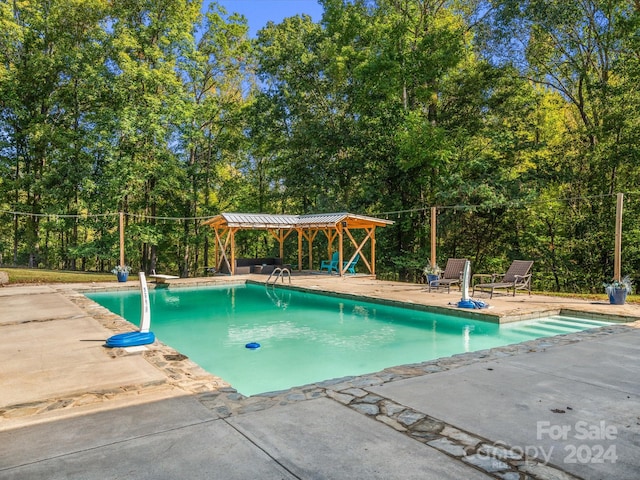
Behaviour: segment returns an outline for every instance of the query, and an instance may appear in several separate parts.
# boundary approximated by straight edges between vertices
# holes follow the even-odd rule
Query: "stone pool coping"
[[[436,359],[419,364],[396,366],[366,375],[322,382],[293,388],[282,392],[274,392],[246,397],[240,394],[224,380],[206,371],[183,354],[158,340],[142,349],[103,349],[109,358],[132,355],[141,356],[164,375],[165,381],[139,385],[126,385],[102,391],[79,392],[75,395],[48,398],[26,404],[0,406],[0,418],[22,419],[56,411],[72,411],[75,407],[101,404],[115,399],[134,398],[142,392],[160,391],[168,387],[184,394],[198,395],[202,402],[221,416],[268,408],[274,405],[324,396],[328,396],[366,384],[379,384],[447,370],[482,360],[488,361],[506,356],[539,351],[551,345],[566,345],[590,338],[627,331],[640,326],[639,317],[628,315],[637,311],[619,305],[609,313],[602,311],[588,312],[589,302],[580,302],[580,308],[556,306],[550,307],[544,302],[535,302],[531,305],[513,307],[513,303],[529,296],[523,295],[490,300],[498,307],[494,310],[471,311],[455,308],[455,294],[424,294],[423,287],[409,284],[376,281],[371,279],[358,279],[358,286],[369,286],[369,296],[366,288],[353,289],[355,278],[337,283],[334,278],[322,278],[315,275],[306,278],[294,277],[295,285],[278,285],[278,288],[286,288],[353,299],[364,298],[368,301],[501,323],[501,317],[513,321],[537,318],[553,315],[577,315],[592,319],[635,322],[601,327],[580,332],[528,341],[523,343]],[[52,289],[77,306],[111,332],[135,331],[135,326],[87,297],[85,293],[101,291],[138,290],[137,281],[124,284],[94,284],[50,285]],[[266,279],[254,274],[236,278],[224,277],[189,279],[172,283],[168,288],[174,288],[251,283],[260,284]],[[382,286],[396,292],[400,290],[411,293],[412,300],[398,298],[372,288]],[[517,313],[518,307],[524,311]]]

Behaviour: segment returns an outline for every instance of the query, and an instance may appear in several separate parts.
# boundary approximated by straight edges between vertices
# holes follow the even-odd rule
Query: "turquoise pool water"
[[[150,290],[151,328],[158,339],[186,355],[209,372],[223,378],[244,395],[275,391],[339,377],[372,373],[391,366],[414,363],[564,333],[573,332],[608,324],[604,322],[559,316],[500,325],[467,319],[316,294],[249,284],[244,285]],[[86,296],[138,326],[140,317],[140,291],[90,293]],[[255,351],[244,347],[248,342],[258,342],[262,346]]]

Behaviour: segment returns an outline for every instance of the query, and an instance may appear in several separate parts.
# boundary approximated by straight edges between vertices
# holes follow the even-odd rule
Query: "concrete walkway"
[[[7,287],[0,294],[0,479],[45,478],[102,479],[106,478],[349,479],[601,478],[634,479],[640,478],[640,386],[640,321],[408,366],[393,367],[373,375],[334,380],[287,391],[246,398],[166,345],[154,344],[149,350],[129,354],[103,348],[104,339],[127,324],[76,292],[87,285],[65,286]],[[420,286],[353,278],[349,281],[311,277],[295,277],[294,285],[317,290],[329,290],[447,308],[460,294],[426,294]],[[597,303],[522,295],[492,299],[490,315],[506,317],[535,316],[554,308],[630,317],[640,313],[637,305],[615,307]]]

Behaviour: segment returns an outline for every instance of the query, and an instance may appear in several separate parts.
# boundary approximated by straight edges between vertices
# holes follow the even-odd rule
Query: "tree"
[[[194,48],[186,51],[181,63],[187,105],[185,121],[181,128],[181,150],[188,156],[184,165],[190,189],[183,201],[180,213],[182,217],[198,217],[215,213],[230,207],[245,189],[240,185],[245,182],[242,176],[247,147],[244,132],[247,122],[245,114],[254,92],[252,78],[253,72],[251,43],[247,36],[248,28],[245,18],[237,15],[227,16],[225,10],[212,3],[200,27],[201,36]],[[192,257],[185,251],[181,274],[186,277],[190,269],[197,269],[199,246],[203,248],[204,265],[209,265],[209,247],[208,226],[202,232],[199,219],[184,222],[182,242],[186,249],[191,241],[190,237],[195,238],[195,253]]]
[[[182,48],[193,42],[193,26],[198,15],[199,3],[191,0],[131,1],[119,0],[113,2],[112,21],[112,70],[115,74],[112,97],[116,121],[113,132],[114,154],[108,166],[112,183],[110,190],[115,193],[120,211],[143,215],[138,219],[132,217],[137,225],[132,230],[142,244],[139,254],[140,267],[146,270],[155,269],[158,258],[158,245],[164,234],[158,227],[156,220],[161,210],[174,211],[175,199],[181,196],[184,177],[176,155],[171,146],[178,136],[177,126],[184,123],[184,102],[183,85],[178,72],[178,61]]]
[[[628,179],[637,179],[637,169],[628,167],[636,162],[630,161],[636,154],[629,128],[629,120],[636,117],[628,103],[618,101],[634,90],[627,81],[629,72],[621,60],[629,55],[634,56],[630,33],[637,24],[638,11],[631,2],[590,0],[568,4],[560,1],[528,2],[513,2],[508,0],[490,2],[494,7],[494,31],[503,41],[500,52],[511,55],[511,60],[502,60],[514,64],[522,76],[560,95],[570,108],[566,112],[567,133],[564,148],[555,153],[564,157],[561,166],[564,187],[557,191],[571,197],[587,197],[595,194],[611,196],[616,192],[623,191]],[[592,273],[584,278],[584,283],[593,284],[612,272],[612,254],[613,238],[610,223],[614,213],[614,202],[602,202],[597,200],[572,219],[567,237],[583,239],[574,245],[571,257]],[[501,57],[492,52],[496,59]]]
[[[106,1],[92,0],[79,5],[71,0],[51,0],[44,2],[2,2],[0,11],[5,34],[2,38],[2,74],[0,78],[0,88],[2,99],[2,131],[5,136],[3,155],[4,163],[11,172],[6,187],[12,191],[12,207],[16,210],[25,210],[32,214],[22,221],[16,216],[14,222],[13,258],[17,262],[21,237],[25,239],[29,266],[38,264],[41,249],[40,230],[46,212],[67,213],[79,212],[83,206],[78,192],[90,166],[86,153],[91,142],[90,129],[85,117],[95,110],[100,87],[99,76],[103,55],[99,45],[104,38],[101,22],[105,19]],[[71,236],[63,239],[61,257],[66,257],[64,243],[78,244],[77,224],[73,224]]]

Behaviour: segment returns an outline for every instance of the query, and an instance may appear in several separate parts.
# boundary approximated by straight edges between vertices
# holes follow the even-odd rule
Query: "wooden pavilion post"
[[[347,222],[343,222],[337,225],[337,231],[339,239],[339,245],[338,243],[339,253],[338,268],[340,276],[343,277],[343,271],[342,267],[344,258],[343,255],[343,232],[344,224]]]
[[[307,237],[308,241],[308,268],[309,270],[313,270],[313,252],[312,245],[313,247],[313,242],[318,232],[317,230],[313,230],[315,231],[310,231]]]
[[[219,271],[219,258],[220,260],[219,251],[219,243],[217,233],[217,227],[214,231],[215,237],[216,237],[214,253],[214,262],[213,264],[215,268],[214,272],[215,274],[215,271]]]
[[[372,275],[375,276],[375,266],[376,262],[375,251],[376,242],[375,235],[375,231],[376,227],[373,227],[371,234],[370,243],[371,241],[371,261],[370,270]]]
[[[337,225],[334,227],[324,228],[323,231],[327,238],[328,258],[331,258],[333,253],[333,244],[335,239],[338,235],[338,227]]]
[[[621,257],[622,235],[622,221],[624,193],[617,193],[616,212],[615,237],[614,266],[614,280],[619,281],[621,280]]]
[[[302,229],[297,228],[299,229],[296,229],[298,236],[298,271],[302,271],[302,244],[303,236]]]
[[[122,268],[125,264],[124,233],[124,213],[119,211],[119,235],[120,245],[119,244],[120,251],[120,255],[119,264]]]
[[[235,275],[236,266],[235,257],[235,232],[238,228],[229,228],[230,242],[231,247],[230,258],[230,271],[232,276]]]
[[[279,256],[282,260],[284,257],[284,241],[288,235],[288,234],[283,236],[283,234],[282,230],[278,230],[279,242]]]
[[[308,269],[313,271],[313,253],[312,249],[315,238],[320,231],[317,229],[311,229],[307,230],[300,228],[298,231],[299,238],[301,237],[307,240],[308,244]],[[301,253],[302,249],[302,243],[303,242],[299,241],[299,258],[300,270],[302,270],[302,257]]]
[[[431,235],[431,254],[430,259],[431,267],[434,269],[437,263],[436,248],[436,238],[437,218],[437,214],[436,207],[431,207],[431,219],[430,223]]]

